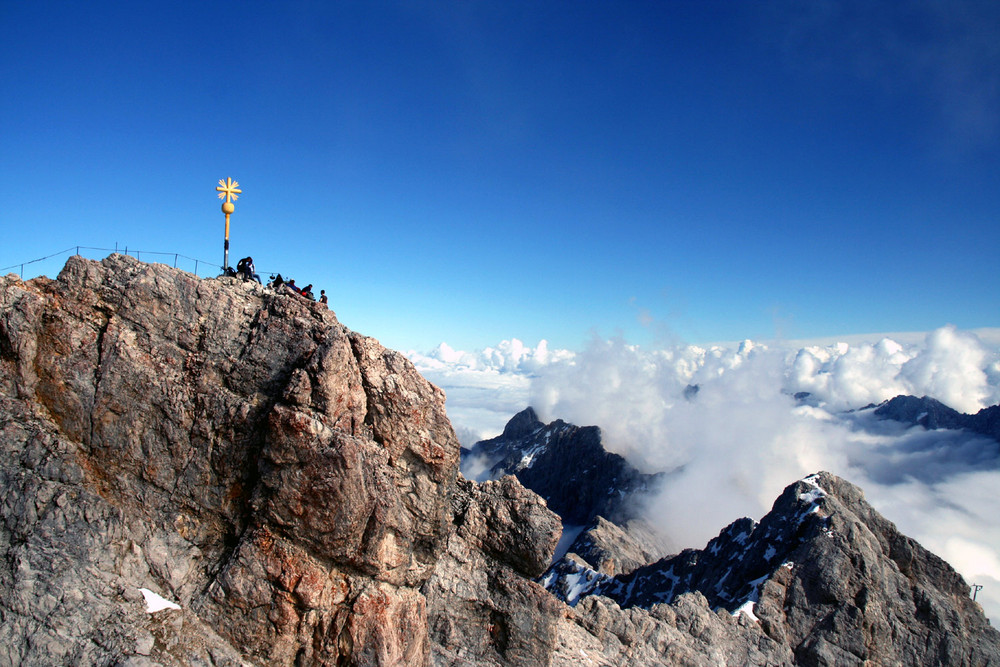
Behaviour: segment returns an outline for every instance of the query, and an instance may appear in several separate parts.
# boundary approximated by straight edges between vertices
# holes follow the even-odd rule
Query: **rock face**
[[[232,279],[204,279],[167,267],[115,255],[99,263],[72,257],[57,280],[0,279],[0,667],[38,665],[504,665],[998,665],[999,642],[956,573],[873,512],[853,486],[826,474],[790,487],[763,521],[733,524],[705,550],[629,570],[649,555],[643,546],[601,520],[544,579],[559,598],[536,581],[549,567],[560,532],[560,517],[511,475],[477,485],[458,474],[459,444],[444,412],[444,394],[421,378],[405,358],[342,326],[325,306]],[[573,429],[540,427],[529,413],[510,426],[510,436],[561,444]],[[153,611],[142,588],[160,595],[181,608]],[[730,612],[743,602],[755,602],[754,615]]]
[[[590,525],[599,515],[617,523],[625,523],[639,515],[638,497],[653,489],[662,476],[640,473],[619,455],[605,451],[601,441],[600,429],[595,426],[580,427],[558,420],[546,425],[539,420],[534,410],[530,407],[512,417],[499,437],[477,443],[464,455],[468,459],[482,459],[487,473],[482,477],[496,479],[506,474],[515,475],[523,485],[541,495],[567,525]]]
[[[580,533],[569,547],[568,552],[575,554],[598,571],[611,576],[631,572],[639,567],[660,559],[667,551],[661,540],[661,536],[651,529],[645,522],[638,520],[629,521],[623,526],[619,526],[598,515],[590,528]]]
[[[549,663],[553,645],[558,642],[558,623],[564,606],[531,579],[542,574],[550,563],[560,531],[559,518],[546,509],[542,500],[508,476],[500,480],[476,484],[462,479],[453,500],[455,531],[451,536],[435,574],[425,586],[435,665],[544,665]]]
[[[324,305],[267,292],[254,282],[202,279],[162,266],[115,255],[100,263],[72,257],[57,280],[0,278],[0,472],[3,488],[0,582],[0,665],[105,664],[128,661],[167,664],[423,664],[429,657],[425,599],[419,589],[431,576],[451,530],[451,497],[457,474],[459,446],[443,408],[444,394],[421,378],[403,357],[346,329]],[[146,615],[138,587],[149,588],[180,604],[183,611]]]

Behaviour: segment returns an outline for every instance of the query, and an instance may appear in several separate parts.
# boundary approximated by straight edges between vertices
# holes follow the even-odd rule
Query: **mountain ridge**
[[[877,405],[867,406],[874,409],[874,414],[882,419],[888,419],[914,425],[919,425],[929,430],[942,429],[961,429],[989,437],[1000,443],[1000,405],[986,407],[973,414],[961,413],[939,401],[928,396],[918,397],[907,395],[901,395]]]
[[[748,518],[736,520],[701,550],[690,549],[616,577],[596,572],[571,554],[553,565],[540,580],[548,589],[573,606],[589,595],[608,597],[624,608],[668,605],[684,594],[701,594],[711,608],[749,616],[761,625],[768,636],[791,644],[796,664],[844,664],[845,658],[891,665],[902,655],[926,651],[939,664],[993,664],[1000,659],[1000,634],[982,617],[965,581],[951,566],[904,535],[866,503],[860,488],[823,471],[788,486],[760,523]],[[979,644],[957,646],[954,637],[982,636],[991,638]]]

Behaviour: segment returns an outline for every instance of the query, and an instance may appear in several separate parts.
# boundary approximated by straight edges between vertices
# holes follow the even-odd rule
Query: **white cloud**
[[[986,370],[989,353],[975,335],[958,331],[953,327],[944,327],[933,332],[928,336],[925,350],[903,365],[899,373],[915,387],[921,387],[925,394],[934,397],[957,410],[971,413],[985,407],[987,399],[995,399],[997,387],[988,387]]]
[[[490,347],[474,352],[456,351],[447,344],[443,342],[430,352],[424,353],[409,351],[407,355],[421,371],[446,369],[453,370],[490,371],[501,373],[530,374],[551,363],[572,359],[573,353],[566,350],[550,350],[546,340],[541,340],[535,348],[530,348],[517,338],[500,342],[495,348]]]
[[[469,446],[480,440],[500,434],[509,418],[527,406],[531,379],[536,372],[550,364],[571,361],[575,354],[566,350],[551,350],[544,339],[533,349],[516,338],[477,352],[458,351],[443,342],[427,354],[411,351],[406,354],[426,378],[446,391],[448,414],[463,445]]]

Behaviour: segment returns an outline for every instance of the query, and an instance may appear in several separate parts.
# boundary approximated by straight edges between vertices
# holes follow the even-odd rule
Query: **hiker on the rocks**
[[[328,299],[324,290],[321,289],[321,294],[319,300],[319,302],[325,305],[329,304],[328,303]]]
[[[307,286],[303,288],[301,294],[308,299],[314,301],[315,299],[314,295],[312,291],[312,284],[308,284]]]
[[[263,284],[258,274],[256,274],[252,257],[249,256],[240,260],[237,265],[237,274],[245,280],[256,280],[259,284]]]
[[[300,295],[301,291],[295,284],[295,279],[290,279],[285,282],[285,286],[291,289],[295,293]]]

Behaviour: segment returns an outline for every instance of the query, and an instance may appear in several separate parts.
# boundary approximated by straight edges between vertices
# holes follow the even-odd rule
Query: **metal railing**
[[[141,261],[155,261],[147,259],[151,256],[167,257],[167,261],[159,261],[166,264],[172,259],[173,267],[189,270],[185,267],[192,267],[191,272],[197,276],[199,268],[212,267],[209,273],[218,275],[222,273],[222,267],[217,263],[187,256],[180,253],[131,249],[126,246],[122,248],[116,243],[114,248],[105,248],[85,246],[74,246],[33,260],[17,263],[0,269],[0,275],[5,275],[16,268],[19,278],[23,280],[26,267],[57,257],[69,254],[81,255],[81,251],[88,251],[88,254],[101,253],[130,255]],[[260,275],[276,273],[257,270]],[[42,275],[41,271],[32,276]],[[184,264],[179,268],[178,263]],[[108,256],[104,254],[100,258]],[[92,259],[95,257],[86,257]]]

